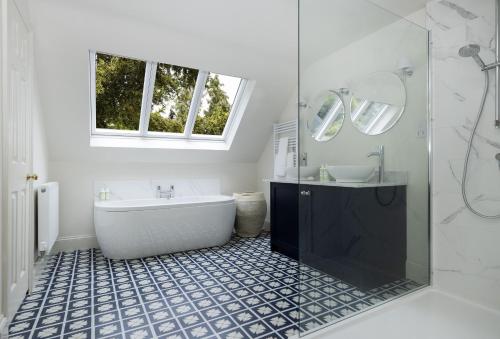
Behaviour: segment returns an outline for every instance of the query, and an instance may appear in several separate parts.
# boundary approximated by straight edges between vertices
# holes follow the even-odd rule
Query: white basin
[[[372,177],[376,169],[372,166],[348,165],[339,165],[337,166],[327,166],[327,170],[332,177],[334,177],[337,182],[355,183],[359,183],[368,182]]]
[[[319,167],[315,166],[300,166],[300,179],[307,179],[314,178],[318,175]],[[296,179],[298,178],[298,168],[291,167],[286,169],[286,176],[287,178]]]

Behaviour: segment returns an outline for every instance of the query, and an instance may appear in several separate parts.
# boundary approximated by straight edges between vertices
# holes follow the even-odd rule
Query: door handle
[[[26,180],[29,181],[34,181],[38,180],[38,175],[36,174],[29,174],[26,176]]]
[[[310,196],[310,191],[302,191],[300,192],[302,196]]]

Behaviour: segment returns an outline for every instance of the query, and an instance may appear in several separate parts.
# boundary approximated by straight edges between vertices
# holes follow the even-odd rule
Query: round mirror
[[[376,135],[384,133],[393,127],[401,117],[405,109],[406,99],[406,94],[405,85],[396,74],[389,72],[376,72],[364,78],[356,85],[352,89],[352,95],[350,105],[350,113],[351,119],[355,127],[364,134],[371,135]]]
[[[340,130],[344,121],[345,109],[343,102],[340,96],[337,92],[329,90],[324,92],[319,95],[310,107],[308,111],[307,127],[313,139],[320,142],[324,142],[329,140],[336,136]]]

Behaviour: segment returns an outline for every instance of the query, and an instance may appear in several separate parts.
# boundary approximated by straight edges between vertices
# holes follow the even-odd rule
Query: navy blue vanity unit
[[[404,279],[406,275],[407,237],[406,196],[406,185],[386,184],[344,184],[311,182],[306,184],[282,181],[271,181],[271,246],[273,250],[298,260],[305,264],[322,271],[364,290],[368,290],[399,279]]]

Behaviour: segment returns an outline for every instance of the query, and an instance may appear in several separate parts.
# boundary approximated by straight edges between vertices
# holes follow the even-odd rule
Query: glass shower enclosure
[[[366,0],[299,0],[299,70],[298,103],[299,144],[298,219],[299,258],[298,311],[299,332],[303,335],[399,297],[429,284],[430,278],[429,195],[428,76],[428,31],[417,24],[422,12],[411,13],[404,19]]]

